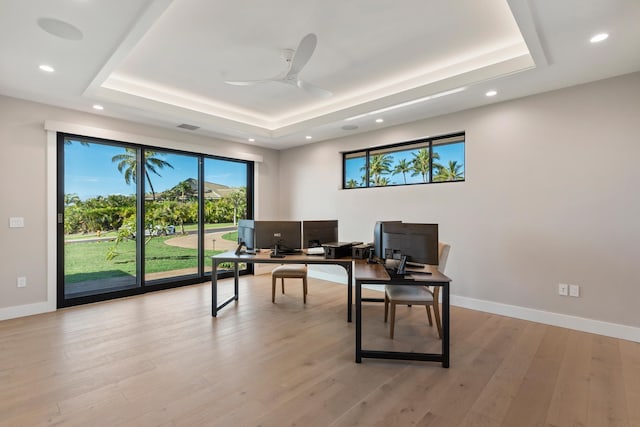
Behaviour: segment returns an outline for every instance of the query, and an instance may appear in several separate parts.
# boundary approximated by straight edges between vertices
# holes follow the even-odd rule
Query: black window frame
[[[137,258],[137,282],[139,286],[131,289],[71,298],[66,298],[64,292],[64,206],[61,201],[64,197],[64,141],[68,139],[136,149],[138,158],[138,166],[140,173],[144,175],[144,164],[142,160],[145,150],[154,151],[160,151],[198,157],[198,180],[204,183],[204,159],[213,159],[245,163],[247,167],[247,219],[253,219],[255,198],[254,190],[255,170],[255,162],[250,160],[236,159],[228,157],[157,146],[148,145],[98,137],[61,132],[57,132],[57,224],[57,258],[56,262],[57,292],[57,308],[62,308],[131,296],[161,290],[202,283],[211,279],[212,272],[204,272],[204,266],[199,262],[206,262],[201,253],[204,248],[204,231],[199,235],[199,257],[198,275],[180,276],[166,280],[146,280],[143,272],[144,248],[143,243],[138,243]],[[144,189],[143,180],[138,180],[136,184],[138,229],[144,229]],[[199,185],[199,230],[204,230],[204,186]],[[233,277],[233,271],[222,271],[217,273],[218,279]],[[253,264],[248,264],[246,269],[240,275],[253,274]]]
[[[369,188],[391,187],[457,182],[464,182],[466,179],[466,133],[463,131],[432,137],[372,147],[363,149],[359,149],[342,152],[342,180],[341,189],[346,190]],[[402,151],[403,146],[407,149],[416,148],[427,148],[429,153],[429,159],[428,180],[424,182],[398,183],[390,183],[382,185],[377,185],[373,183],[370,175],[371,167],[371,160],[375,155],[390,152],[392,153]],[[464,147],[462,169],[463,167],[463,176],[461,179],[448,180],[438,180],[434,181],[434,161],[433,157],[434,147],[451,144],[457,144],[462,143]],[[360,158],[364,156],[365,164],[365,168],[364,175],[360,178],[364,180],[361,185],[351,186],[347,186],[347,160]],[[448,142],[442,142],[446,140],[452,140]]]

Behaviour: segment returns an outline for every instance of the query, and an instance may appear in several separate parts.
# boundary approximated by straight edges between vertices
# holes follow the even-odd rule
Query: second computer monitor
[[[384,225],[382,232],[381,247],[382,257],[387,259],[392,258],[398,259],[402,256],[407,256],[408,261],[424,264],[438,265],[439,261],[438,254],[438,224],[393,223],[388,223]]]
[[[303,248],[318,247],[324,244],[329,243],[338,242],[338,220],[320,220],[316,221],[303,221]]]
[[[284,250],[291,249],[291,250],[300,249],[301,245],[301,221],[254,221],[255,239],[255,247],[259,249],[265,249],[269,248],[273,249],[275,245],[278,245],[280,250]]]

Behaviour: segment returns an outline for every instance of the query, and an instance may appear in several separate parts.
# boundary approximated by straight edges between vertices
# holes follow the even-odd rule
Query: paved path
[[[221,238],[225,234],[229,231],[217,231],[219,232],[205,233],[204,237],[205,249],[210,250],[235,250],[238,245],[234,242]],[[172,246],[193,249],[197,249],[198,241],[198,234],[190,234],[188,235],[182,235],[166,240],[165,243]]]

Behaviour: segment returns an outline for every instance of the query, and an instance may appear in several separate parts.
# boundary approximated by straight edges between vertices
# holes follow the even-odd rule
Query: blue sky
[[[112,162],[112,157],[125,151],[122,147],[91,143],[88,147],[75,142],[65,145],[65,194],[75,193],[83,200],[100,195],[119,194],[130,195],[135,193],[135,184],[126,185],[123,174],[117,170],[117,162]],[[166,153],[157,157],[171,164],[173,169],[166,167],[158,171],[161,176],[150,174],[152,183],[156,192],[164,191],[189,178],[197,178],[197,158],[193,157],[170,153]],[[226,185],[232,187],[246,186],[246,167],[244,163],[212,159],[205,159],[205,181]]]
[[[434,152],[438,153],[440,157],[437,162],[443,165],[448,165],[448,161],[457,161],[463,168],[464,172],[464,143],[458,143],[456,144],[434,145]],[[353,179],[360,183],[364,171],[359,170],[364,164],[364,158],[347,159],[345,172],[346,181]],[[411,151],[401,151],[399,152],[391,153],[393,160],[392,169],[395,164],[404,159],[410,162],[414,158]],[[396,175],[385,175],[393,184],[404,184],[404,179],[401,173]],[[422,182],[422,177],[418,175],[412,178],[411,173],[406,173],[406,180],[407,184]]]

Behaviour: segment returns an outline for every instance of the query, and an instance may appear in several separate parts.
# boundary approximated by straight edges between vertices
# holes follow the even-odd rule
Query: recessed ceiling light
[[[596,43],[601,42],[605,40],[609,37],[609,34],[607,33],[601,33],[594,35],[590,40],[591,43]]]
[[[383,123],[384,121],[384,119],[380,118],[379,118],[374,121],[377,123]]]
[[[492,97],[497,95],[497,91],[493,90],[491,90],[485,93],[487,94],[484,94],[488,97]]]
[[[94,104],[93,107],[93,109],[100,110],[104,110],[104,107],[103,106],[98,104]]]
[[[306,138],[305,139],[309,140],[312,139],[312,136],[308,135],[304,137]]]
[[[255,142],[255,139],[253,138],[249,138],[248,141],[251,142]]]
[[[46,72],[50,72],[50,73],[55,71],[55,69],[48,65],[44,64],[39,66],[39,69]]]

